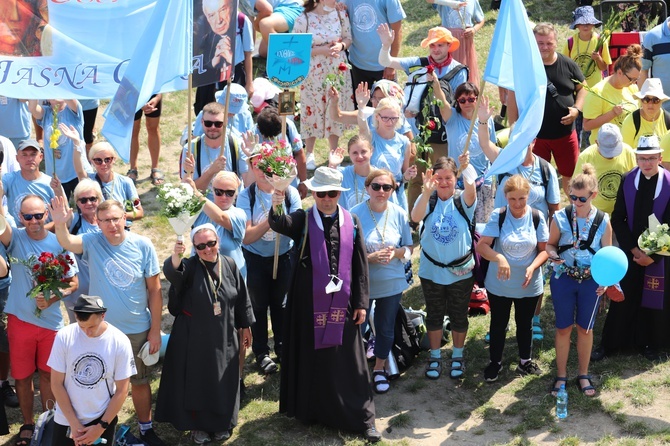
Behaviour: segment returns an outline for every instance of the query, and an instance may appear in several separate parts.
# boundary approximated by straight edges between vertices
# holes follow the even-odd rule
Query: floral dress
[[[309,75],[300,87],[300,95],[301,107],[300,124],[301,134],[303,138],[315,137],[324,138],[332,134],[342,136],[344,126],[333,121],[327,112],[327,91],[323,84],[326,79],[326,75],[341,73],[338,69],[340,63],[348,63],[345,52],[340,52],[339,58],[321,55],[311,55]],[[348,15],[344,11],[340,13],[336,10],[322,15],[311,12],[299,16],[296,20],[293,33],[312,33],[312,48],[323,45],[331,45],[344,39],[351,39],[351,30]],[[353,110],[351,74],[347,71],[343,74],[345,85],[340,88],[339,104],[340,110]]]

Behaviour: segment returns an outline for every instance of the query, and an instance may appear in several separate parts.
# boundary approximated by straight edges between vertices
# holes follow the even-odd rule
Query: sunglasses
[[[582,203],[586,203],[593,193],[592,191],[590,194],[585,197],[579,197],[575,195],[569,195],[570,200],[573,201],[579,201]]]
[[[662,101],[659,98],[655,97],[650,97],[646,96],[640,100],[644,103],[649,103],[658,104]]]
[[[336,191],[330,190],[332,191],[322,192],[316,192],[316,196],[319,198],[324,198],[327,196],[326,195],[330,198],[335,198],[338,196],[339,192],[340,191]]]
[[[399,117],[381,116],[380,114],[379,117],[382,121],[386,123],[390,122],[395,123],[399,120]]]
[[[466,102],[471,103],[475,103],[477,99],[476,97],[470,97],[466,98],[460,98],[456,101],[461,104],[465,104]]]
[[[80,197],[78,200],[79,203],[83,205],[85,205],[87,202],[94,203],[98,201],[98,197],[94,196],[90,196],[92,197]]]
[[[382,189],[383,189],[384,192],[389,192],[393,190],[393,186],[389,184],[370,183],[370,187],[371,187],[373,191],[378,191]]]
[[[34,217],[35,219],[36,220],[42,220],[45,214],[46,213],[35,213],[33,214],[22,214],[23,219],[27,221],[31,221]]]
[[[199,251],[201,251],[207,248],[208,247],[212,248],[216,246],[218,242],[216,241],[218,240],[212,240],[205,243],[201,243],[193,246]]]
[[[624,76],[628,79],[631,84],[634,83],[636,83],[638,80],[638,78],[632,78],[627,74],[624,72],[623,71]]]
[[[237,190],[227,190],[215,188],[213,188],[214,192],[215,195],[220,197],[221,196],[225,195],[232,198],[235,195],[236,191]]]
[[[214,126],[216,128],[222,128],[223,126],[223,122],[221,121],[217,121],[203,120],[203,122],[204,126],[209,128],[210,127]]]
[[[112,163],[114,159],[114,157],[108,157],[104,158],[93,158],[93,162],[97,165],[108,164]]]

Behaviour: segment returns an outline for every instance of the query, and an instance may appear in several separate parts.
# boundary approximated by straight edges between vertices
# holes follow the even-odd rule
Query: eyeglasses
[[[629,77],[626,73],[622,71],[622,72],[627,79],[628,79],[630,83],[636,83],[638,80],[638,78],[633,78]]]
[[[476,97],[470,97],[466,98],[460,98],[456,101],[461,104],[465,104],[466,102],[471,103],[475,103],[477,99]]]
[[[586,197],[579,197],[575,195],[569,195],[570,200],[573,201],[579,201],[582,203],[586,203],[593,193],[594,192],[590,192]]]
[[[659,98],[655,97],[646,96],[641,99],[641,101],[644,103],[649,103],[658,104],[662,101]]]
[[[115,225],[119,223],[122,219],[121,217],[114,217],[116,218],[103,219],[97,220],[102,223]]]
[[[223,122],[221,121],[217,121],[203,120],[203,122],[204,126],[209,128],[210,127],[214,126],[216,128],[222,128],[223,126]]]
[[[335,198],[338,196],[339,192],[340,191],[336,191],[332,190],[331,191],[323,192],[316,192],[316,196],[319,198],[324,198],[327,196],[326,195],[330,198]]]
[[[94,203],[98,201],[98,197],[94,196],[90,196],[92,197],[80,197],[78,200],[79,203],[83,205],[85,205],[87,202]]]
[[[215,195],[220,197],[221,196],[225,195],[232,198],[235,195],[236,191],[237,190],[227,190],[215,188],[213,188],[214,192]]]
[[[391,122],[392,123],[396,123],[399,119],[399,117],[381,116],[380,114],[379,117],[383,122],[387,123]]]
[[[200,251],[204,250],[207,247],[213,248],[214,247],[217,245],[217,240],[212,240],[205,243],[201,243],[196,245],[194,245],[197,250]]]
[[[108,157],[104,158],[93,158],[93,162],[97,165],[108,164],[112,163],[114,161],[114,157]]]
[[[46,213],[36,213],[32,214],[22,214],[23,219],[27,221],[31,221],[34,217],[35,220],[42,220],[45,214]]]
[[[635,159],[639,162],[643,163],[647,163],[658,162],[659,157],[638,157]]]
[[[373,191],[378,191],[382,188],[384,192],[389,192],[393,190],[393,186],[389,184],[370,183],[370,187],[371,187]]]

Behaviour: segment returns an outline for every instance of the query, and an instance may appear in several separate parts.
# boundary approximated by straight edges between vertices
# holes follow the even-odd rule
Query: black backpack
[[[423,112],[428,93],[429,88],[424,88],[421,95],[419,108],[419,112],[416,117],[416,121],[417,129],[420,125],[424,125],[430,118],[434,118],[435,122],[437,122],[439,126],[436,130],[432,131],[430,136],[427,141],[429,143],[445,143],[447,140],[446,129],[442,122],[441,114],[439,108],[435,105],[428,106],[428,112],[425,116]],[[454,100],[452,88],[450,82],[462,69],[466,70],[466,79],[469,75],[469,69],[464,64],[458,64],[440,79],[440,85],[448,102],[453,105]],[[412,86],[410,90],[410,97],[414,90],[413,86],[421,84],[426,84],[426,82],[407,82],[406,86]],[[430,64],[427,57],[421,57],[420,62],[422,68]],[[407,98],[407,103],[411,99]]]
[[[541,184],[544,188],[545,198],[545,202],[547,197],[549,180],[551,177],[549,163],[543,158],[538,156],[539,163],[542,183]],[[503,179],[508,176],[513,175],[509,172],[504,173],[497,175],[497,181],[498,187],[500,187]]]
[[[632,117],[635,129],[635,133],[634,137],[637,137],[640,129],[641,123],[641,119],[640,110],[638,109],[632,112]],[[670,113],[666,110],[662,109],[666,128],[670,130]]]
[[[590,228],[588,235],[587,240],[580,240],[579,247],[580,250],[588,250],[591,254],[595,255],[595,250],[591,246],[596,233],[604,218],[605,213],[598,209]],[[565,208],[565,213],[568,221],[572,222],[573,205],[570,205]],[[557,253],[559,254],[573,247],[573,244],[567,244],[565,245],[561,245],[557,247]]]
[[[414,360],[421,350],[419,342],[419,336],[415,329],[414,325],[410,322],[402,305],[399,305],[395,320],[394,331],[394,341],[392,347],[392,353],[396,360],[397,365],[400,371],[404,371],[411,366]]]

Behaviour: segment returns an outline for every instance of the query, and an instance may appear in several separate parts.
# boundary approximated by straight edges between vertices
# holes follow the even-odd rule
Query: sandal
[[[465,366],[465,362],[463,357],[452,357],[450,376],[453,379],[463,379],[464,377]]]
[[[552,396],[556,396],[556,395],[559,391],[561,386],[558,384],[562,382],[568,382],[567,377],[555,377],[551,387],[550,388],[549,392]]]
[[[579,375],[576,379],[576,384],[580,391],[584,396],[590,397],[594,397],[596,393],[596,389],[593,385],[591,375]],[[589,384],[582,387],[581,382],[582,379],[587,380]],[[590,391],[593,390],[593,394],[587,394],[586,392]]]
[[[373,370],[373,384],[375,393],[379,394],[383,394],[388,392],[390,388],[390,384],[387,378],[385,370]],[[385,388],[382,386],[386,386]]]
[[[533,322],[532,329],[532,338],[533,340],[542,341],[544,337],[542,328],[539,322]]]
[[[15,446],[28,446],[31,444],[31,440],[34,432],[35,426],[34,424],[25,424],[20,427],[19,433],[19,437],[15,443]],[[30,432],[31,435],[28,437],[23,437],[20,435],[24,432]]]
[[[164,174],[160,169],[156,168],[152,168],[150,176],[152,185],[155,186],[159,186],[163,184],[165,179]]]
[[[138,170],[136,169],[132,169],[132,168],[127,171],[126,176],[132,180],[133,184],[136,184],[138,177]]]
[[[429,358],[426,366],[425,373],[426,378],[434,380],[438,379],[441,375],[442,363],[441,358]],[[437,375],[429,374],[434,371]]]

